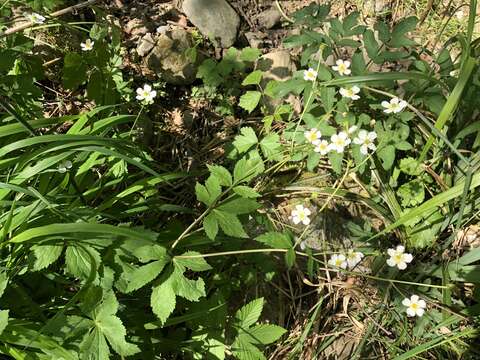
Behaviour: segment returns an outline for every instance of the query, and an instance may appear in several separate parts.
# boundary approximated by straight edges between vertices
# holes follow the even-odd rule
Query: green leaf
[[[252,62],[256,61],[261,54],[261,52],[259,49],[248,47],[244,48],[243,48],[240,54],[240,60],[248,62]]]
[[[127,342],[125,338],[126,336],[126,330],[119,318],[113,315],[108,315],[102,314],[95,319],[96,326],[106,338],[108,342],[115,352],[122,356],[129,356],[140,352],[138,346]]]
[[[210,200],[213,204],[214,201],[218,199],[221,194],[222,193],[221,188],[219,181],[217,177],[213,175],[210,175],[208,179],[206,180],[205,185],[208,191]]]
[[[395,147],[392,145],[387,145],[387,146],[380,148],[377,152],[378,157],[382,160],[382,166],[383,166],[385,170],[389,170],[392,166],[394,162],[395,158]]]
[[[110,351],[107,343],[105,338],[101,332],[99,328],[94,328],[90,333],[83,341],[80,346],[80,360],[110,360]]]
[[[9,310],[1,310],[0,313],[0,334],[2,334],[6,327],[8,323],[9,315]]]
[[[328,112],[332,110],[334,105],[336,101],[336,97],[335,96],[337,91],[335,88],[331,87],[322,87],[320,90],[320,97],[322,102],[322,106],[323,106],[326,112]]]
[[[237,135],[235,138],[233,142],[234,147],[236,148],[239,153],[243,153],[247,151],[254,145],[258,143],[258,139],[254,131],[251,127],[244,127],[240,129],[241,135]]]
[[[249,338],[242,334],[237,336],[231,347],[233,353],[238,360],[266,360],[266,358],[260,350],[255,346],[249,342]]]
[[[247,214],[252,212],[259,208],[260,206],[256,201],[251,199],[245,198],[236,198],[226,201],[216,208],[218,210],[234,214]]]
[[[72,245],[67,247],[65,256],[66,268],[66,272],[76,277],[83,279],[88,279],[92,267],[93,265],[97,270],[99,266],[101,261],[100,254],[94,249],[90,246],[80,246]],[[92,265],[92,260],[94,262]]]
[[[245,305],[236,312],[235,317],[236,324],[241,328],[246,329],[257,322],[260,316],[263,309],[264,301],[264,297],[258,298],[252,301]]]
[[[262,196],[252,188],[247,186],[240,185],[235,187],[234,186],[233,190],[235,193],[243,197],[248,198],[256,198]]]
[[[255,240],[268,246],[272,248],[288,249],[292,247],[292,242],[289,236],[286,234],[278,232],[270,232],[263,234],[255,238]]]
[[[32,250],[34,259],[32,271],[37,271],[41,270],[47,267],[56,261],[60,256],[63,250],[63,245],[33,245]]]
[[[282,147],[280,143],[280,139],[279,135],[275,133],[271,133],[264,138],[260,142],[260,146],[263,153],[266,158],[271,161],[278,161],[282,159]]]
[[[290,248],[285,254],[285,258],[286,264],[289,269],[294,265],[296,258],[296,254],[294,249],[292,248]]]
[[[328,153],[328,157],[333,169],[336,172],[334,173],[341,174],[342,172],[342,167],[343,153],[339,153],[335,151],[331,151]]]
[[[420,175],[423,171],[423,167],[421,165],[415,158],[411,157],[407,157],[400,160],[399,167],[401,171],[409,175],[416,176]]]
[[[250,113],[256,108],[261,98],[261,92],[257,91],[248,91],[240,97],[239,102],[239,106],[244,109]]]
[[[0,272],[0,297],[2,297],[5,290],[8,284],[8,278],[5,272]]]
[[[83,57],[79,54],[75,53],[69,53],[64,57],[63,78],[63,84],[67,89],[71,90],[75,90],[83,83],[87,80],[87,69],[86,65],[83,61]]]
[[[321,153],[313,152],[314,151],[310,152],[307,158],[307,170],[311,172],[315,171],[314,170],[318,165],[322,156],[319,154]]]
[[[212,268],[203,257],[189,258],[180,258],[176,257],[175,262],[186,268],[196,272],[203,271],[211,270]],[[194,251],[189,251],[184,253],[180,256],[197,256],[202,255],[198,252]]]
[[[265,345],[270,344],[274,342],[280,338],[287,330],[277,325],[269,324],[260,324],[241,332],[245,335],[250,343],[257,345]]]
[[[172,287],[171,281],[167,280],[157,286],[153,288],[151,296],[151,306],[154,313],[159,319],[163,324],[167,320],[174,310],[176,305],[176,296],[174,291]]]
[[[210,213],[204,218],[203,225],[205,232],[210,239],[214,240],[218,232],[218,222],[216,218],[214,213]]]
[[[232,177],[230,173],[225,167],[217,165],[207,165],[208,168],[211,174],[215,176],[218,180],[220,184],[220,185],[227,186],[231,186],[232,184]]]
[[[415,41],[409,39],[404,35],[408,32],[415,30],[418,20],[416,17],[412,16],[403,19],[394,27],[391,34],[391,38],[388,44],[391,47],[397,48],[407,46],[411,46],[416,44]]]
[[[216,209],[214,208],[213,213],[221,228],[225,234],[230,236],[242,238],[248,238],[248,236],[245,232],[238,218],[233,214]]]
[[[172,283],[172,287],[176,295],[180,296],[188,300],[193,301],[198,301],[202,297],[206,297],[204,280],[200,278],[196,280],[187,279],[183,274],[183,270],[175,263],[175,268],[171,278]]]
[[[242,84],[243,86],[252,85],[258,85],[261,81],[263,72],[260,70],[256,70],[251,73],[243,80]]]
[[[195,188],[195,189],[197,200],[207,205],[209,205],[214,201],[212,200],[209,193],[205,186],[197,182]]]
[[[139,289],[155,279],[160,274],[164,267],[168,262],[167,257],[163,260],[158,260],[142,266],[135,268],[130,271],[124,271],[121,275],[119,281],[122,285],[122,291],[125,293],[129,293],[138,289]]]

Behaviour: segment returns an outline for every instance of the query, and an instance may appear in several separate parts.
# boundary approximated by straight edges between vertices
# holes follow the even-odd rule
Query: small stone
[[[155,45],[146,59],[147,66],[166,82],[171,84],[180,85],[187,85],[192,83],[196,78],[197,62],[193,62],[191,58],[187,56],[187,52],[193,47],[193,41],[190,34],[185,30],[181,28],[177,28],[158,36]]]
[[[147,27],[147,25],[144,20],[137,18],[136,18],[129,20],[125,27],[125,32],[133,37],[136,36],[140,36],[144,35],[149,31]]]
[[[280,22],[281,18],[281,14],[276,7],[271,7],[271,8],[264,11],[260,13],[257,17],[257,21],[260,27],[266,29],[270,29],[274,27]]]
[[[233,45],[236,40],[238,30],[240,23],[240,18],[233,8],[224,0],[185,0],[182,6],[183,11],[191,22],[197,27],[202,34],[212,40],[216,45],[227,48]]]
[[[153,48],[155,45],[155,40],[152,35],[151,33],[148,33],[140,40],[136,50],[139,56],[143,57],[147,55]]]
[[[247,32],[244,34],[251,48],[262,48],[263,46],[264,41],[262,40],[264,37],[265,36],[260,36],[260,34],[256,32]]]

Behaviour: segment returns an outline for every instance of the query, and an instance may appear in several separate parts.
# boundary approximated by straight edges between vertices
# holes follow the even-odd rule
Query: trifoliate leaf
[[[218,232],[218,222],[216,218],[214,213],[210,213],[204,218],[203,225],[205,232],[210,239],[214,240]]]
[[[264,301],[264,297],[258,298],[252,301],[245,305],[237,311],[235,315],[235,319],[237,326],[241,328],[246,329],[257,322],[260,316],[263,309]]]
[[[175,262],[178,264],[182,265],[184,267],[193,271],[206,271],[212,269],[212,268],[203,257],[196,257],[194,258],[175,258]],[[198,252],[194,251],[189,251],[184,253],[180,256],[198,256],[202,255]]]
[[[282,147],[280,143],[280,138],[278,134],[272,133],[263,138],[260,142],[260,146],[263,153],[266,158],[271,161],[278,161],[282,159]]]
[[[258,139],[253,129],[249,127],[244,127],[240,129],[241,135],[237,135],[234,140],[233,143],[234,147],[236,148],[239,153],[243,153],[247,151],[253,146],[257,144],[258,140]]]
[[[231,186],[232,184],[232,176],[228,170],[225,167],[217,165],[207,165],[208,168],[211,174],[215,176],[220,184],[220,185],[227,186]]]
[[[245,232],[238,218],[233,214],[216,209],[214,209],[213,212],[221,228],[225,234],[230,236],[242,238],[248,238],[248,236]]]
[[[244,109],[248,111],[250,113],[256,108],[261,98],[261,92],[257,91],[248,91],[240,97],[239,102],[239,106]]]

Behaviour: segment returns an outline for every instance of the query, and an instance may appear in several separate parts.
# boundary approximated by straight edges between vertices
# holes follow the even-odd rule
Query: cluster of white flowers
[[[393,113],[398,113],[404,110],[404,108],[408,105],[406,101],[402,100],[397,97],[393,97],[390,101],[382,101],[381,105],[384,107],[384,112],[388,114]],[[339,92],[341,96],[352,100],[356,100],[360,99],[360,88],[357,86],[354,86],[346,88],[341,87]],[[332,66],[332,69],[337,72],[341,75],[351,75],[351,68],[350,70],[351,62],[347,60],[340,59],[336,61],[336,65]],[[317,77],[317,72],[312,68],[307,69],[309,70],[304,70],[304,79],[307,81],[315,81]]]
[[[341,253],[332,255],[328,262],[329,265],[340,268],[345,269],[352,269],[356,267],[360,263],[364,257],[364,253],[350,249],[349,249],[346,255]]]
[[[145,84],[143,88],[137,88],[136,92],[137,94],[136,99],[146,104],[151,104],[153,103],[153,99],[156,97],[157,93],[155,90],[153,90],[151,86],[147,84]]]
[[[43,16],[39,14],[35,13],[24,13],[25,18],[32,23],[37,24],[42,24],[45,22],[46,18]]]
[[[314,128],[304,132],[304,136],[308,142],[315,146],[314,151],[324,155],[331,151],[335,151],[339,153],[343,153],[346,147],[351,144],[350,135],[358,130],[357,126],[353,126],[348,129],[348,132],[342,131],[338,133],[334,134],[330,137],[330,143],[326,140],[322,139],[322,134],[318,129]],[[360,145],[360,152],[365,155],[367,155],[369,150],[376,151],[376,146],[374,142],[378,135],[373,131],[369,132],[361,129],[353,140],[354,144]]]

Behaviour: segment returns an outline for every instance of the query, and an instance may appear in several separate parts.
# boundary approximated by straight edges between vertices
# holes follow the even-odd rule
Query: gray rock
[[[216,45],[227,48],[233,45],[237,37],[237,34],[240,23],[240,18],[233,8],[224,0],[185,0],[182,5],[182,9],[189,19],[199,30],[203,35],[211,39]]]
[[[264,40],[265,36],[261,36],[258,32],[247,32],[244,34],[251,48],[262,48],[264,44],[263,38]]]
[[[270,80],[283,81],[290,79],[296,70],[296,66],[292,59],[289,51],[285,50],[277,50],[264,55],[257,61],[256,68],[263,71],[263,75],[261,85],[264,89]],[[265,96],[262,99],[262,104],[266,107],[269,112],[274,112],[276,107],[283,103],[283,99],[275,99]],[[292,105],[295,112],[300,112],[301,108],[300,102],[295,95],[292,94],[287,97],[286,102]]]
[[[257,20],[260,27],[266,29],[270,29],[272,28],[280,22],[281,18],[281,14],[276,7],[270,7],[272,8],[266,10],[262,12],[257,16]]]
[[[151,33],[148,33],[140,40],[136,50],[139,56],[143,57],[147,55],[153,48],[155,46],[155,42],[156,42]]]
[[[151,69],[156,72],[158,76],[168,83],[178,85],[185,85],[190,84],[195,80],[197,67],[196,63],[187,55],[187,51],[193,47],[193,41],[190,34],[183,29],[178,28],[160,35],[157,37],[155,45],[146,59],[147,66]]]

